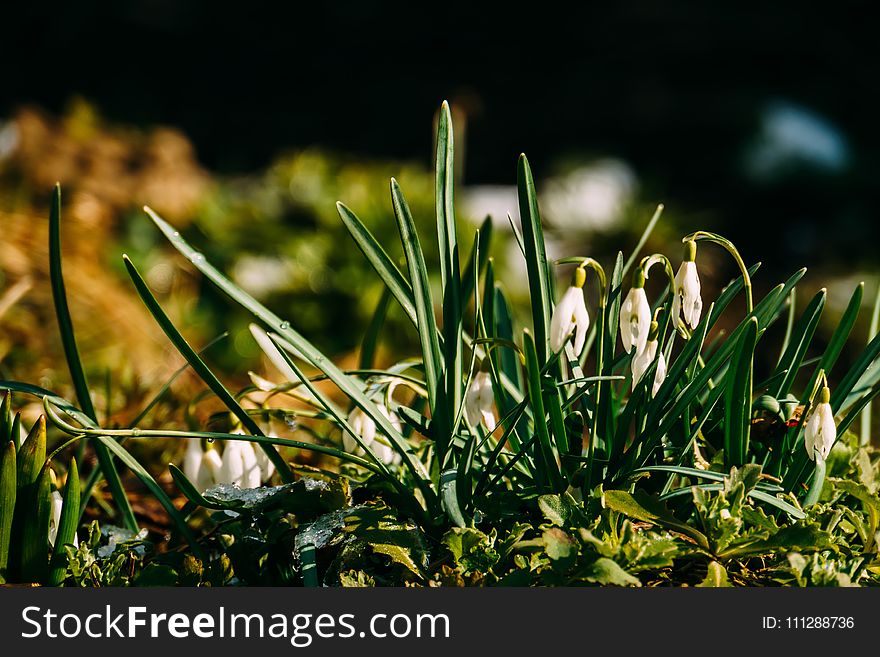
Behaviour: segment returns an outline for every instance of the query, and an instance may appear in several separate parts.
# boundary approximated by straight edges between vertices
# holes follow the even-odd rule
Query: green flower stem
[[[708,241],[719,245],[726,249],[736,262],[743,276],[748,315],[752,313],[754,308],[752,293],[752,287],[749,272],[742,258],[733,243],[721,236],[714,233],[703,231],[697,231],[686,236],[682,240],[683,243],[689,241]]]
[[[588,257],[569,257],[556,261],[556,265],[571,264],[578,264],[579,268],[591,268],[596,274],[599,285],[599,294],[596,330],[596,335],[600,336],[604,335],[607,311],[607,279],[604,269],[595,259]],[[590,439],[583,455],[586,459],[586,465],[587,473],[585,490],[589,490],[592,470],[593,448],[598,439],[598,420],[601,392],[602,386],[597,386],[594,398],[593,420]],[[598,377],[602,375],[604,364],[604,340],[600,339],[596,341],[596,373]]]

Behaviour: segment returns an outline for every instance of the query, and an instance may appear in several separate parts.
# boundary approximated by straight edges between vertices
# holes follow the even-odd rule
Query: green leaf
[[[628,573],[619,565],[611,559],[605,557],[601,557],[591,564],[583,574],[583,578],[588,581],[603,585],[640,587],[641,583],[639,579]]]
[[[545,494],[538,497],[538,506],[545,518],[550,522],[563,528],[571,514],[571,505],[561,495],[551,494]]]
[[[90,394],[86,377],[79,354],[67,300],[62,268],[60,231],[61,211],[61,191],[60,184],[55,185],[50,209],[49,226],[49,254],[50,278],[54,307],[67,363],[78,401],[84,413],[97,424],[97,417]],[[137,531],[137,523],[112,458],[102,444],[98,443],[95,448],[99,466],[104,475],[114,503],[121,514],[123,523],[130,530]]]
[[[260,436],[264,435],[255,421],[238,403],[233,396],[219,380],[176,328],[153,295],[146,283],[128,256],[123,256],[124,264],[139,295],[147,308],[165,334],[198,375],[221,401],[238,419],[249,433]],[[278,471],[282,480],[287,483],[293,481],[293,476],[285,461],[271,444],[260,443],[260,445],[266,455]]]
[[[697,544],[705,550],[709,550],[708,538],[701,532],[688,524],[677,519],[660,499],[643,491],[638,491],[633,494],[620,490],[609,490],[604,492],[604,503],[607,508],[634,519],[649,523],[679,532],[695,540]]]
[[[0,457],[0,583],[5,582],[9,560],[9,555],[17,490],[16,461],[16,451],[14,442],[10,440],[4,443]]]
[[[725,395],[725,454],[729,465],[743,465],[748,457],[749,438],[751,419],[753,361],[758,329],[757,319],[753,317],[747,322],[745,330],[739,340],[731,362],[733,368],[728,372]]]
[[[342,203],[338,201],[337,209],[344,224],[365,256],[414,325],[418,326],[416,310],[414,305],[412,287],[382,247],[356,215]]]
[[[440,110],[437,135],[435,204],[440,254],[443,316],[445,396],[444,403],[447,416],[445,422],[451,435],[457,433],[458,420],[462,399],[463,356],[462,351],[462,286],[459,251],[455,222],[453,190],[454,185],[453,134],[449,105],[444,101]],[[441,455],[445,449],[445,438],[440,441]]]
[[[402,446],[406,442],[388,419],[364,393],[358,385],[329,359],[279,317],[231,282],[194,249],[166,222],[150,209],[145,207],[146,212],[172,245],[215,285],[232,299],[245,308],[285,339],[315,367],[324,372],[330,380],[374,421],[384,434]],[[404,463],[412,473],[429,507],[435,505],[437,498],[424,465],[411,453],[406,453]]]
[[[577,555],[577,544],[573,538],[565,532],[557,527],[545,529],[542,535],[542,540],[545,552],[552,561],[559,561],[563,562],[561,566],[565,567],[572,564]]]
[[[23,582],[43,583],[47,574],[49,546],[48,542],[49,524],[51,512],[51,465],[47,462],[42,468],[34,485],[24,496],[18,495],[19,502],[26,501],[27,507],[23,518],[20,549],[21,555],[20,577]]]
[[[149,490],[165,509],[176,525],[181,535],[188,543],[193,554],[198,558],[204,560],[206,555],[188,527],[185,520],[163,489],[155,480],[131,454],[115,441],[108,438],[99,438],[117,458],[131,470]]]
[[[727,570],[718,561],[711,561],[708,566],[706,577],[696,586],[706,588],[714,588],[729,587]]]
[[[472,572],[486,572],[500,559],[499,555],[494,548],[494,541],[491,537],[476,529],[454,527],[443,536],[442,542],[450,551],[457,564],[465,574]]]
[[[792,335],[787,348],[777,366],[773,376],[785,373],[772,396],[776,398],[783,398],[788,394],[814,335],[823,311],[827,295],[826,290],[822,288],[813,298],[792,330]]]
[[[537,469],[546,477],[546,483],[554,491],[562,491],[564,484],[554,452],[547,424],[545,420],[545,413],[541,382],[541,370],[534,340],[528,331],[524,331],[524,349],[526,361],[526,368],[529,399],[534,419],[534,430],[538,440],[540,459],[544,466]]]
[[[387,286],[383,290],[375,311],[361,341],[361,346],[359,356],[359,368],[364,370],[373,368],[374,358],[381,330],[384,324],[388,308],[392,295]]]
[[[438,337],[437,325],[424,256],[408,205],[396,180],[391,179],[391,192],[394,210],[413,288],[414,303],[416,308],[417,324],[421,346],[430,407],[434,416],[438,414],[438,387],[443,375],[443,368]],[[443,445],[442,438],[439,444]]]
[[[73,457],[68,468],[67,478],[63,494],[63,501],[61,514],[56,533],[48,580],[48,584],[56,586],[63,582],[66,572],[67,556],[62,546],[74,543],[79,522],[80,500],[80,480],[76,461]]]
[[[549,334],[552,294],[543,234],[535,186],[531,170],[525,154],[521,154],[518,163],[517,175],[519,204],[522,227],[523,244],[527,268],[535,342],[539,364],[543,367],[549,355]]]

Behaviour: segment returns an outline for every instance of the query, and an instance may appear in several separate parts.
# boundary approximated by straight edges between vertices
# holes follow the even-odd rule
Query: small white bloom
[[[812,413],[805,427],[805,447],[811,460],[815,460],[814,450],[818,451],[824,460],[827,457],[837,437],[837,431],[832,408],[829,402],[830,394],[825,387],[820,398],[820,402]]]
[[[384,436],[377,436],[377,428],[374,420],[357,407],[349,414],[348,422],[352,429],[384,464],[395,464],[400,463],[401,459],[400,455],[388,442]],[[380,413],[385,416],[397,431],[402,431],[402,425],[400,420],[395,414],[390,412],[384,404],[378,402],[376,406]],[[343,445],[346,451],[353,454],[363,454],[363,450],[358,445],[356,441],[347,432],[343,432]]]
[[[658,356],[658,363],[655,371],[655,375],[652,387],[652,397],[655,396],[665,380],[667,371],[667,367],[664,354],[661,351]]]
[[[262,481],[265,482],[271,478],[275,471],[275,466],[262,448],[255,448],[255,453],[257,461],[257,464],[260,470]],[[272,438],[277,436],[268,436]]]
[[[625,350],[629,353],[635,346],[637,354],[645,350],[651,319],[651,312],[645,291],[643,287],[632,287],[620,308],[620,327],[621,339]]]
[[[584,300],[583,289],[572,285],[566,291],[560,301],[555,307],[551,318],[550,333],[550,342],[551,348],[555,353],[562,349],[573,330],[575,331],[574,349],[577,356],[583,349],[590,320]]]
[[[203,450],[198,440],[188,440],[182,466],[182,470],[186,476],[201,492],[215,485],[222,463],[220,456],[214,449]]]
[[[672,304],[672,317],[677,326],[683,326],[679,316],[682,315],[685,322],[692,328],[696,328],[700,321],[702,308],[701,287],[695,261],[683,261],[675,277],[675,293]]]
[[[666,377],[666,364],[664,355],[661,350],[658,356],[658,341],[655,339],[647,341],[644,351],[636,355],[632,361],[632,383],[633,389],[642,378],[654,360],[657,359],[657,363],[651,393],[652,397],[656,394]]]
[[[60,524],[63,505],[63,499],[61,494],[57,491],[53,491],[51,495],[51,513],[48,538],[50,544],[54,549],[58,529]],[[73,545],[78,547],[78,539],[74,533]]]
[[[493,431],[497,423],[496,417],[493,409],[494,395],[490,373],[483,371],[478,371],[474,377],[467,392],[465,402],[465,411],[469,423],[475,427],[482,422],[487,431]]]
[[[217,483],[236,485],[242,488],[255,488],[261,485],[261,474],[254,448],[251,442],[235,440],[226,442],[223,455]]]

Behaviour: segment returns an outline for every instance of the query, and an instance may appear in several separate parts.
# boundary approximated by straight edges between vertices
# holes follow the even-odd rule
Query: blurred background
[[[493,252],[511,296],[522,299],[521,276],[506,216],[516,220],[516,157],[526,151],[537,178],[551,256],[592,255],[611,266],[617,249],[631,249],[659,201],[668,209],[649,246],[679,260],[681,235],[699,229],[715,230],[734,240],[748,263],[764,262],[755,284],[759,294],[808,265],[800,307],[821,287],[829,287],[829,306],[820,331],[830,331],[858,280],[866,280],[865,306],[871,305],[877,288],[880,127],[876,119],[876,38],[864,4],[843,1],[812,8],[801,2],[620,2],[542,3],[531,8],[450,0],[424,10],[410,2],[345,1],[306,3],[146,0],[84,0],[74,3],[5,3],[0,18],[0,374],[69,392],[46,279],[46,221],[51,185],[63,183],[65,264],[83,354],[96,389],[106,383],[108,416],[120,415],[182,363],[141,306],[121,268],[121,254],[128,251],[193,345],[202,346],[225,330],[231,334],[207,358],[233,380],[260,365],[246,326],[249,319],[206,285],[162,240],[139,208],[147,203],[175,225],[220,268],[328,352],[351,363],[382,287],[341,225],[333,203],[341,199],[365,221],[394,256],[400,255],[388,193],[388,177],[397,176],[412,205],[429,259],[434,258],[432,121],[442,99],[452,102],[456,133],[459,221],[470,232],[489,214],[495,229]],[[386,364],[417,349],[417,337],[394,307],[380,360]],[[708,246],[699,255],[708,296],[736,274],[729,260]],[[865,340],[868,319],[862,319],[855,338]]]

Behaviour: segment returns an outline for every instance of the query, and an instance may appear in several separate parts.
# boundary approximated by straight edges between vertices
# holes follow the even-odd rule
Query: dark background
[[[313,144],[354,154],[428,159],[432,139],[427,120],[444,97],[465,109],[467,117],[466,183],[512,183],[517,153],[525,150],[539,176],[563,158],[577,154],[619,156],[635,167],[647,199],[663,200],[756,248],[756,259],[778,258],[780,267],[799,266],[809,260],[875,263],[877,188],[873,182],[880,163],[880,130],[877,123],[876,28],[864,3],[602,2],[521,4],[377,2],[229,2],[213,0],[83,0],[61,4],[9,3],[2,10],[2,72],[0,117],[26,101],[59,112],[74,93],[88,98],[110,119],[138,124],[166,123],[180,127],[194,140],[200,160],[215,172],[248,172],[265,165],[279,151]],[[848,166],[832,173],[797,166],[759,182],[742,170],[743,153],[759,128],[761,112],[776,101],[792,103],[817,113],[838,128],[849,147]]]

